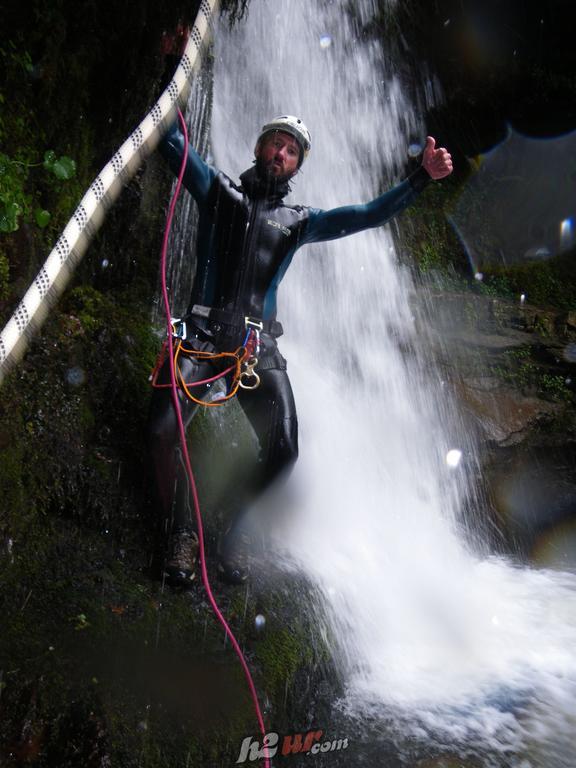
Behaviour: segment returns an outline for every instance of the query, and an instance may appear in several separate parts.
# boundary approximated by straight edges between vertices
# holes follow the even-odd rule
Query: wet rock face
[[[576,450],[574,444],[559,444],[525,449],[519,446],[501,450],[486,461],[485,466],[486,479],[489,483],[490,497],[498,526],[505,536],[513,553],[539,566],[571,570],[575,567],[576,499]]]
[[[559,544],[576,523],[576,358],[572,353],[575,341],[572,313],[543,309],[504,299],[456,292],[433,294],[429,306],[429,327],[435,356],[453,392],[467,430],[476,436],[481,470],[478,481],[489,504],[485,514],[492,515],[507,549],[529,560],[551,566],[565,567],[571,560],[570,548]]]
[[[576,358],[573,359],[574,334],[561,312],[522,306],[513,301],[479,296],[468,293],[434,294],[429,309],[431,339],[435,357],[456,391],[464,413],[475,425],[483,443],[490,447],[504,447],[515,444],[533,444],[554,441],[552,426],[562,420],[562,441],[566,440],[566,430],[573,421],[575,410]]]
[[[506,388],[493,376],[479,379],[470,378],[462,380],[457,387],[458,394],[463,406],[476,421],[478,429],[486,443],[493,443],[502,448],[522,443],[536,427],[549,422],[551,417],[559,413],[562,406],[534,397],[527,397],[513,388]]]

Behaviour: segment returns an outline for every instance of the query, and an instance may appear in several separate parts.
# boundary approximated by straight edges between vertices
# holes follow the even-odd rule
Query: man
[[[278,350],[276,339],[283,331],[276,317],[276,292],[296,250],[305,244],[338,238],[383,224],[410,204],[431,178],[439,179],[452,173],[451,155],[443,148],[437,149],[433,138],[428,136],[421,167],[405,181],[368,204],[348,206],[327,211],[283,204],[291,180],[298,172],[311,147],[310,134],[301,119],[284,114],[264,126],[256,142],[255,165],[241,175],[239,187],[230,178],[205,163],[189,146],[184,182],[199,207],[197,266],[186,324],[186,347],[202,352],[237,350],[250,333],[258,335],[260,346],[256,371],[261,381],[256,389],[239,389],[237,397],[261,444],[256,470],[237,495],[236,515],[221,541],[219,570],[226,581],[241,584],[249,573],[243,558],[242,516],[253,499],[291,469],[297,457],[297,420],[294,400],[283,357]],[[188,500],[187,481],[181,461],[177,426],[168,388],[154,391],[149,422],[149,438],[161,515],[169,523],[169,541],[164,573],[171,584],[185,587],[192,581],[197,550],[197,539]],[[214,376],[214,367],[208,359],[183,356],[181,364],[182,379],[188,383],[202,382]],[[175,172],[179,169],[184,148],[181,135],[175,126],[164,139],[160,148]],[[183,393],[179,392],[186,427],[199,407]],[[199,400],[211,391],[206,383],[193,390]],[[158,381],[165,384],[170,376],[166,361]]]

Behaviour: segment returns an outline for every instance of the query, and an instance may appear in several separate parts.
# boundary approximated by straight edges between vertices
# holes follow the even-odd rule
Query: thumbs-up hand
[[[451,174],[453,169],[451,154],[444,148],[435,148],[435,138],[428,136],[426,140],[426,144],[423,154],[422,165],[431,177],[436,180],[443,178]]]

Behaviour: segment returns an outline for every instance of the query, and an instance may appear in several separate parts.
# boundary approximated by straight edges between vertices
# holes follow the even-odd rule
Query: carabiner
[[[260,351],[260,334],[263,330],[264,326],[262,321],[252,318],[249,316],[245,316],[244,320],[245,322],[245,328],[253,333],[256,339],[255,348],[255,355],[257,356]]]
[[[258,358],[253,356],[249,360],[245,362],[246,369],[240,374],[239,385],[242,389],[249,390],[254,390],[260,386],[260,376],[254,370],[258,363]],[[254,382],[250,384],[246,383],[243,383],[243,379],[254,379]]]

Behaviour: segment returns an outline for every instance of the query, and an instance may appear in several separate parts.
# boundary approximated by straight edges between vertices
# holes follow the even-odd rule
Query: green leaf
[[[44,160],[43,165],[46,170],[50,171],[57,159],[56,153],[52,150],[47,150],[44,155]]]
[[[4,232],[7,233],[16,231],[19,227],[18,218],[23,209],[16,203],[12,202],[7,204],[0,208],[0,232]]]
[[[49,222],[51,218],[50,212],[44,209],[38,208],[35,211],[35,218],[37,225],[41,228],[46,227]]]
[[[76,169],[76,162],[67,156],[62,156],[53,164],[52,169],[55,176],[60,180],[69,180],[75,175]]]
[[[27,73],[32,73],[34,68],[30,55],[26,50],[22,56],[22,64]]]

